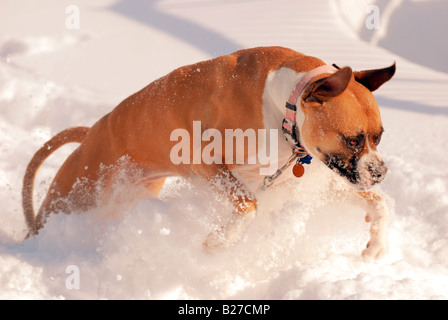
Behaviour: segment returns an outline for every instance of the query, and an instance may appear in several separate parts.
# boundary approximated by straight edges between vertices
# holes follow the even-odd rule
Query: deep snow
[[[126,0],[76,1],[80,9],[80,30],[67,30],[65,9],[72,2],[56,0],[34,1],[1,1],[0,38],[0,201],[2,205],[0,235],[0,299],[87,299],[91,298],[166,299],[448,299],[448,170],[446,165],[448,153],[448,84],[447,63],[433,55],[448,50],[443,40],[444,3],[440,1],[376,1],[388,21],[377,30],[368,30],[363,25],[366,5],[375,1],[338,0],[334,1],[267,1],[181,0],[148,1]],[[162,191],[160,198],[142,201],[112,217],[105,215],[107,209],[99,208],[82,215],[52,215],[40,235],[22,242],[26,229],[21,207],[21,183],[26,165],[36,150],[51,136],[68,126],[92,124],[130,94],[177,67],[243,48],[262,45],[281,45],[356,69],[384,67],[397,60],[397,76],[374,94],[380,103],[385,130],[379,149],[391,170],[381,188],[391,210],[389,254],[377,263],[364,263],[360,256],[369,235],[362,210],[333,200],[327,183],[330,173],[315,163],[303,178],[272,189],[261,197],[258,216],[241,243],[223,253],[211,256],[202,251],[201,244],[207,234],[226,220],[231,209],[225,200],[209,192],[207,187],[172,178]],[[37,176],[36,203],[42,199],[56,170],[75,145],[65,147],[48,159]],[[425,7],[413,38],[401,39],[405,32],[398,22],[411,20],[417,6]],[[68,290],[66,268],[73,265],[80,269],[80,289]],[[409,47],[404,53],[397,47]]]

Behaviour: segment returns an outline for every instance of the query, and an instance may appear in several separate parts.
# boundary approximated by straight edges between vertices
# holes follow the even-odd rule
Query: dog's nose
[[[374,164],[369,165],[369,171],[371,175],[373,183],[376,184],[382,182],[384,179],[388,170],[388,169],[382,160],[381,162]]]

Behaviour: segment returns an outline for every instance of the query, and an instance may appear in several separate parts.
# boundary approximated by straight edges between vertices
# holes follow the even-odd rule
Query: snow
[[[386,21],[378,31],[363,27],[366,16],[365,6],[376,1],[341,0],[331,1],[257,0],[235,1],[213,0],[175,0],[153,1],[124,0],[76,1],[80,11],[80,29],[69,30],[65,27],[67,0],[20,1],[5,0],[0,3],[0,151],[0,219],[0,299],[408,299],[448,299],[448,170],[446,165],[448,153],[448,65],[445,59],[448,47],[444,41],[446,3],[432,0],[376,2]],[[200,245],[208,233],[227,221],[231,207],[225,199],[211,193],[206,186],[194,185],[179,178],[170,179],[158,198],[137,202],[132,208],[122,208],[113,215],[106,215],[107,208],[92,209],[87,214],[53,214],[39,236],[23,241],[26,228],[21,206],[21,184],[26,166],[34,153],[47,139],[66,127],[92,124],[130,94],[177,67],[241,49],[263,45],[282,45],[320,58],[327,62],[359,69],[385,67],[397,61],[397,75],[374,94],[380,104],[385,130],[379,150],[389,166],[389,174],[382,184],[383,194],[390,208],[389,253],[380,262],[364,263],[360,255],[368,239],[368,227],[361,209],[334,200],[327,181],[330,173],[314,165],[303,178],[271,189],[260,198],[258,216],[240,244],[217,255],[206,254]],[[75,146],[67,145],[49,158],[39,172],[36,182],[35,203],[41,201],[56,170]],[[73,265],[80,270],[80,289],[70,289],[66,285]]]

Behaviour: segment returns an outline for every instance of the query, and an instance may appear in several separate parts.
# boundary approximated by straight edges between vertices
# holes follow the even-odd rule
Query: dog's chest
[[[269,73],[266,80],[262,98],[263,103],[262,105],[263,123],[266,130],[265,139],[258,139],[257,152],[265,152],[270,155],[270,164],[263,164],[258,161],[254,164],[236,166],[232,171],[237,174],[242,181],[253,191],[261,185],[265,176],[274,174],[277,169],[283,167],[291,156],[293,151],[291,143],[287,141],[282,130],[282,123],[286,113],[285,105],[289,96],[305,73],[298,73],[291,69],[287,68],[282,68]],[[288,169],[275,180],[276,185],[294,177],[291,171],[292,166]],[[298,129],[303,122],[304,116],[298,106],[297,121]],[[261,174],[260,169],[264,168],[266,173],[268,166],[270,169],[270,174]],[[257,154],[249,154],[249,158],[259,158]],[[271,156],[273,152],[276,156]]]

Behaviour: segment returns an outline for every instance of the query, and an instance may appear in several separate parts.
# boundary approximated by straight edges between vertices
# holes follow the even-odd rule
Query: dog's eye
[[[364,134],[362,133],[361,132],[358,136],[354,137],[345,137],[345,141],[347,146],[352,149],[357,149],[362,147],[364,143]]]
[[[360,144],[359,139],[355,138],[350,138],[352,139],[348,139],[348,144],[352,147],[356,147]]]

